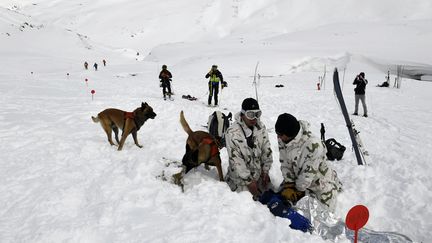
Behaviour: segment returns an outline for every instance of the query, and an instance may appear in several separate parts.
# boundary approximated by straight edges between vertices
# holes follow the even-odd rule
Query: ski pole
[[[220,106],[222,96],[223,86],[222,88],[222,83],[220,83],[220,89],[221,87],[219,96],[218,101],[218,102]]]
[[[171,91],[171,95],[175,94],[174,93],[173,84],[172,86],[172,82],[170,79],[169,83],[170,81]]]

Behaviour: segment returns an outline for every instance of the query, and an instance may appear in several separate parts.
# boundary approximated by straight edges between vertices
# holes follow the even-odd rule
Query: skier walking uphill
[[[316,198],[331,211],[334,211],[336,203],[336,197],[342,186],[335,171],[328,165],[325,146],[319,138],[313,136],[309,128],[309,122],[298,120],[290,114],[284,113],[279,116],[275,125],[275,129],[278,137],[281,169],[284,180],[281,185],[281,194],[284,199],[294,204],[304,196],[307,192]]]
[[[206,74],[205,78],[210,78],[209,83],[208,81],[209,91],[208,104],[210,107],[211,103],[212,97],[214,94],[214,105],[217,106],[218,104],[218,97],[219,87],[219,83],[223,82],[223,78],[222,74],[218,69],[217,65],[212,65],[212,67],[210,71]]]
[[[358,115],[358,110],[359,100],[361,100],[363,108],[364,113],[364,117],[368,117],[367,112],[366,100],[365,96],[365,92],[366,86],[368,83],[368,82],[365,78],[365,74],[366,73],[362,72],[358,75],[357,75],[353,83],[353,85],[356,85],[356,88],[354,89],[355,93],[355,110],[353,114],[354,115]]]
[[[162,65],[162,69],[159,75],[159,77],[163,93],[164,100],[166,100],[166,95],[168,94],[169,99],[171,99],[171,87],[170,83],[172,76],[172,74],[167,70],[167,66],[166,65]],[[168,92],[165,90],[168,89]]]
[[[261,112],[257,101],[252,98],[247,98],[242,102],[241,111],[235,115],[235,121],[227,130],[225,135],[226,143],[229,159],[229,164],[227,173],[225,179],[231,190],[239,192],[244,191],[248,191],[252,194],[254,199],[258,199],[260,195],[271,187],[271,181],[268,173],[273,162],[272,152],[267,130],[265,126],[260,120]]]

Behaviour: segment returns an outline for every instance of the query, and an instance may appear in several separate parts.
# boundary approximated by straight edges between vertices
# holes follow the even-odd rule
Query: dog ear
[[[142,111],[144,111],[148,106],[149,105],[145,102],[146,103],[142,102],[140,109]]]

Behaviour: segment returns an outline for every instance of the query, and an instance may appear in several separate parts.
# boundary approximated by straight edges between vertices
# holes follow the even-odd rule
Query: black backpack
[[[226,131],[229,127],[230,126],[230,122],[232,119],[232,114],[231,112],[227,115],[219,111],[215,111],[209,116],[208,123],[208,130],[211,135],[216,138],[221,138],[221,144],[223,148],[225,145],[225,136],[224,136]]]
[[[327,158],[332,161],[336,159],[337,160],[341,160],[346,149],[346,147],[342,145],[333,138],[332,138],[325,140],[325,130],[324,125],[325,124],[321,123],[321,138],[323,142],[324,142],[327,149]]]

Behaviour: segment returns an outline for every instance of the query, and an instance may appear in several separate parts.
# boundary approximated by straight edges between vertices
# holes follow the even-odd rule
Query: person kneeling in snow
[[[252,98],[247,98],[242,102],[241,111],[235,115],[235,121],[227,130],[225,135],[226,141],[226,145],[229,158],[229,165],[225,180],[228,184],[231,190],[239,192],[244,191],[249,191],[253,196],[254,200],[258,199],[262,192],[268,190],[271,185],[270,178],[268,173],[273,162],[271,146],[269,141],[267,129],[260,120],[261,112],[258,102]]]
[[[334,211],[336,204],[336,198],[338,193],[343,189],[335,171],[328,165],[326,154],[326,148],[322,141],[317,137],[313,136],[309,128],[309,122],[298,120],[290,114],[284,113],[279,116],[275,125],[279,146],[281,169],[284,180],[280,188],[282,197],[286,200],[294,204],[303,197],[307,193],[316,198],[332,212]]]

